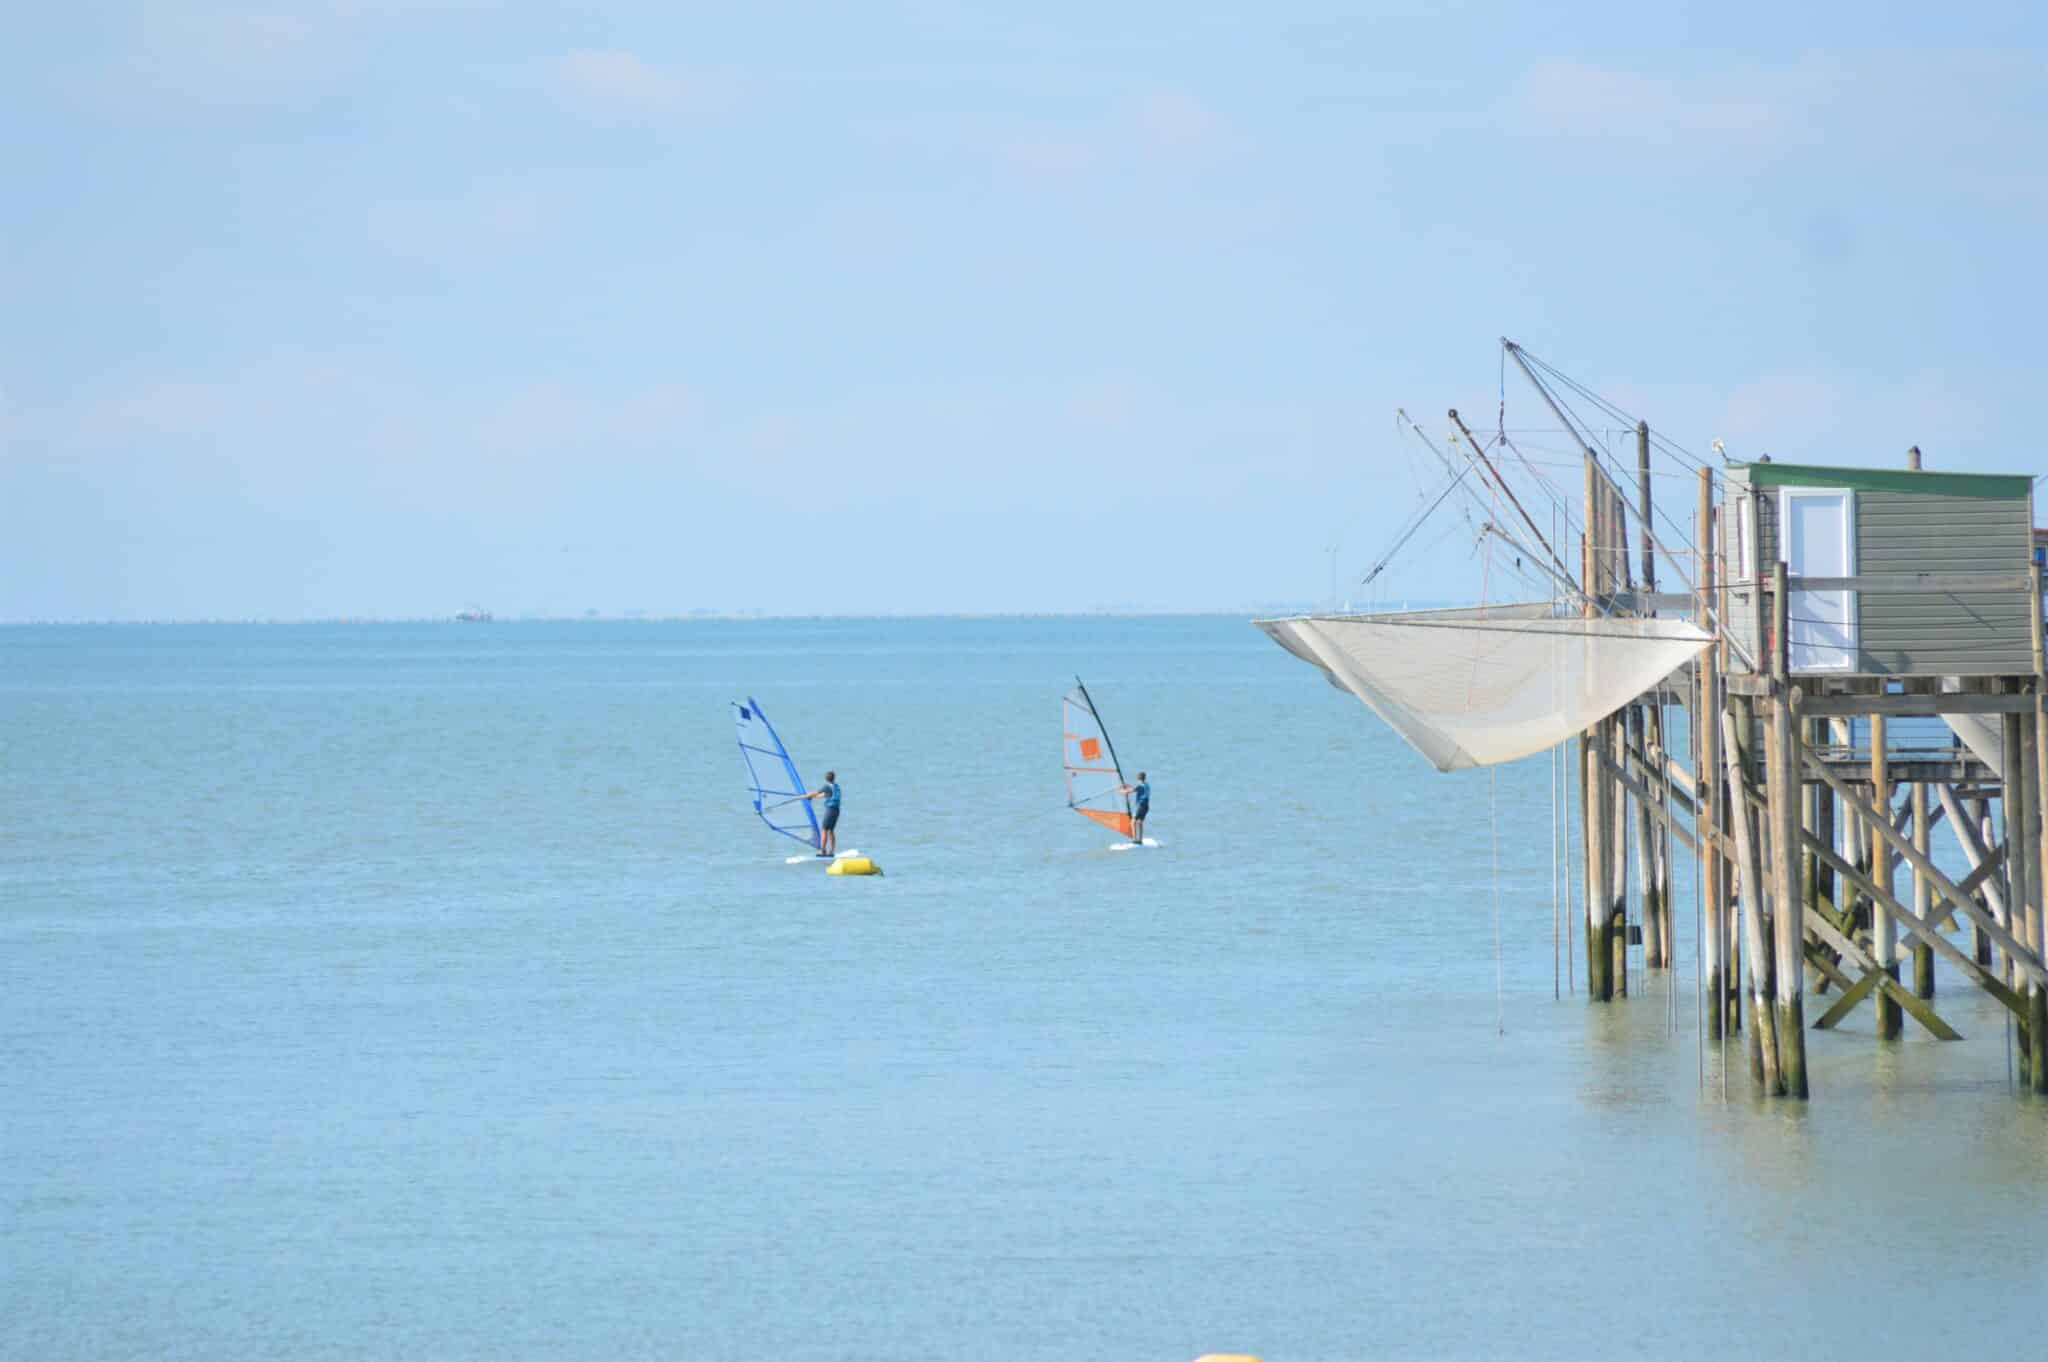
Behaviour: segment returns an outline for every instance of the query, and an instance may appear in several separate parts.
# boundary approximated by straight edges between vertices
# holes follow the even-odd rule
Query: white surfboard
[[[1108,849],[1112,851],[1125,851],[1140,849],[1141,844],[1128,841],[1110,845]],[[1163,845],[1159,840],[1147,837],[1142,843],[1142,848],[1157,848]]]
[[[785,864],[794,865],[812,863],[825,864],[834,859],[859,856],[864,854],[858,850],[850,849],[845,851],[840,851],[829,857],[818,855],[814,853],[793,856],[785,858]]]

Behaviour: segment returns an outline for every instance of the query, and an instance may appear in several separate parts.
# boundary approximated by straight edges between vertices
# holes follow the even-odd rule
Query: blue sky
[[[524,6],[369,0],[277,5],[195,2],[36,7],[13,19],[0,66],[0,618],[437,616],[473,600],[505,613],[713,609],[849,612],[1224,608],[1321,598],[1369,565],[1430,483],[1397,405],[1436,431],[1449,405],[1493,425],[1505,333],[1699,451],[1889,465],[1917,441],[1933,467],[2033,472],[2048,193],[2048,52],[2038,7],[1335,4]],[[1393,594],[1472,596],[1481,566],[1458,535],[1420,539],[1384,583]],[[1544,425],[1534,394],[1509,382],[1507,425]]]

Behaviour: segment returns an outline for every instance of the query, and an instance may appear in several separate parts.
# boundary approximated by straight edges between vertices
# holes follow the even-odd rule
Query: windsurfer
[[[834,855],[836,848],[836,828],[841,806],[841,790],[836,781],[836,772],[827,771],[822,788],[802,796],[808,800],[823,800],[823,807],[820,821],[821,839],[817,854],[822,857]]]
[[[1130,794],[1132,798],[1132,816],[1133,828],[1131,841],[1135,844],[1142,845],[1144,841],[1144,823],[1149,811],[1150,792],[1147,774],[1141,770],[1135,784],[1123,788],[1123,792]]]

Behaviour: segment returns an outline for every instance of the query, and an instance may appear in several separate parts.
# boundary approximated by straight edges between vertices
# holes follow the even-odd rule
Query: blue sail
[[[750,696],[745,705],[734,703],[739,746],[746,765],[753,808],[769,828],[815,849],[820,845],[820,830],[813,802],[801,797],[808,792],[788,751],[754,699]]]

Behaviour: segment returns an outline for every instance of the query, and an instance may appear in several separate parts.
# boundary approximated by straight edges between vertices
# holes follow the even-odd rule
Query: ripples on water
[[[1867,1014],[1811,1042],[1812,1106],[1760,1105],[1696,1048],[1690,898],[1680,902],[1684,971],[1614,1008],[1554,1001],[1546,760],[1499,774],[1504,1034],[1497,1034],[1487,777],[1434,775],[1361,709],[1236,619],[0,630],[0,1062],[5,1068],[0,1354],[8,1357],[1185,1359],[1216,1348],[1290,1359],[1384,1356],[2025,1355],[2037,1349],[2048,1260],[2048,1105],[2008,1094],[1998,1013],[1944,968],[1939,1005],[1969,1040],[1878,1045]],[[888,877],[840,881],[794,866],[744,807],[726,701],[757,694],[813,778],[835,766],[848,793],[843,842],[875,853]],[[1116,855],[1061,803],[1058,696],[1079,670],[1131,765],[1151,772],[1161,853]]]

